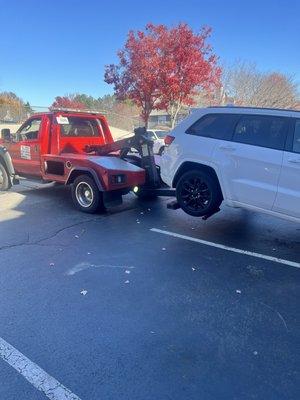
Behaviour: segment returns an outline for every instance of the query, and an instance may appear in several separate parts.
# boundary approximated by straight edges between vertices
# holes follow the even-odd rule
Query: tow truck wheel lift
[[[88,153],[93,153],[100,156],[106,156],[112,153],[120,152],[119,153],[120,158],[145,170],[145,184],[141,187],[137,187],[133,188],[133,192],[139,197],[148,198],[159,196],[176,197],[176,190],[165,185],[161,179],[160,174],[160,168],[156,164],[153,149],[153,141],[147,137],[147,132],[145,127],[140,127],[135,129],[134,130],[134,136],[116,141],[110,144],[98,146],[86,146],[84,150]],[[173,201],[168,204],[168,208],[177,209],[180,207],[177,201]],[[131,154],[135,150],[139,156]]]
[[[160,168],[156,164],[153,149],[153,141],[147,137],[147,131],[145,127],[140,127],[135,129],[134,130],[134,136],[116,141],[110,144],[98,146],[86,146],[84,150],[88,153],[92,152],[100,156],[106,156],[112,153],[120,152],[119,153],[120,158],[144,169],[146,175],[145,184],[139,188],[133,188],[133,192],[139,197],[145,198],[162,197],[162,196],[175,198],[167,204],[167,208],[174,210],[180,209],[180,205],[176,198],[176,189],[168,187],[162,180],[160,176]],[[219,207],[201,218],[206,220],[216,213],[220,211]],[[135,150],[139,155],[139,156],[128,154]]]

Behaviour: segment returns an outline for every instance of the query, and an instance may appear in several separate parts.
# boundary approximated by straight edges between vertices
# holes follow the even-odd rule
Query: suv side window
[[[233,141],[246,144],[280,150],[284,150],[288,127],[288,118],[282,117],[258,115],[243,115],[240,119],[236,127],[234,134]]]
[[[17,131],[17,140],[25,141],[30,140],[34,140],[38,139],[38,135],[41,123],[41,118],[36,118],[30,120],[22,127]]]
[[[191,126],[186,132],[187,134],[205,137],[222,140],[231,140],[234,127],[238,120],[239,116],[238,114],[208,114],[202,117]]]
[[[300,119],[297,119],[295,122],[294,138],[293,143],[293,152],[300,153]]]

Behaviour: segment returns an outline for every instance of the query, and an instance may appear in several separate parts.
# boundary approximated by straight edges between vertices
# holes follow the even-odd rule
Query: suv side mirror
[[[6,128],[5,128],[1,130],[1,138],[5,141],[10,141],[11,139],[11,134],[10,129]]]

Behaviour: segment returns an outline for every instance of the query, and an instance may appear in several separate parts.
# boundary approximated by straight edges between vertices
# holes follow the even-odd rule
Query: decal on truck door
[[[30,146],[21,145],[20,150],[21,154],[21,158],[24,159],[31,160],[31,150]]]

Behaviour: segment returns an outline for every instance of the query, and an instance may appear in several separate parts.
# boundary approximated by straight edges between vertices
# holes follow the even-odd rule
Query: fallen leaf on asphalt
[[[81,292],[81,295],[85,296],[88,292],[86,291],[88,290],[81,290],[80,294]]]
[[[241,294],[241,290],[237,289],[236,292],[237,294]]]

